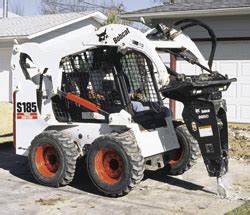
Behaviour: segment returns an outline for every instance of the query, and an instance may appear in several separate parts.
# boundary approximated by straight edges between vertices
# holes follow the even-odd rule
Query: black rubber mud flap
[[[184,107],[183,114],[183,118],[186,124],[189,131],[194,137],[198,142],[200,147],[201,153],[205,163],[209,176],[220,177],[225,174],[228,170],[228,160],[227,156],[228,152],[228,132],[226,112],[226,104],[225,100],[216,100],[210,101],[201,99],[197,99],[189,102],[185,102]]]

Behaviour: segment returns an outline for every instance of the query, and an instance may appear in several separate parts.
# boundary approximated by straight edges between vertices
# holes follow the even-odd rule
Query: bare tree
[[[84,0],[42,0],[42,7],[41,12],[44,14],[50,14],[68,12],[79,12],[89,10],[97,10],[102,12],[106,14],[111,10],[119,11],[117,12],[120,13],[123,8],[123,7],[122,3],[115,1],[114,0],[108,3],[107,0],[98,0],[100,1],[94,0],[90,1]]]
[[[78,12],[87,10],[87,6],[81,5],[79,2],[79,0],[42,0],[41,3],[42,9],[41,7],[41,12],[44,14],[51,14],[67,12]]]
[[[214,2],[214,0],[151,0],[155,3],[171,4],[180,3],[178,4],[184,3],[188,3],[186,4],[193,3],[202,3],[200,4],[205,3]],[[217,2],[222,2],[222,0],[217,0]],[[225,2],[227,1],[225,0],[224,0]]]
[[[159,3],[168,4],[180,3],[184,3],[186,1],[184,0],[151,0],[155,3]]]
[[[79,12],[89,10],[95,11],[97,10],[102,12],[108,16],[107,23],[107,24],[114,23],[119,23],[128,24],[128,22],[126,21],[121,20],[118,15],[122,12],[124,11],[124,6],[121,1],[118,1],[112,0],[108,2],[107,0],[98,0],[100,1],[94,0],[90,1],[82,0],[42,0],[42,10],[41,10],[43,14],[51,14],[67,12]]]
[[[152,0],[153,3],[163,3],[164,4],[170,2],[170,0]]]

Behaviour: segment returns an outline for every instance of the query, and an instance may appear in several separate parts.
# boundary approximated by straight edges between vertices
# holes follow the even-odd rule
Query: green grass
[[[239,207],[231,211],[226,213],[225,215],[249,215],[250,213],[250,201],[245,202],[243,205],[242,205]]]

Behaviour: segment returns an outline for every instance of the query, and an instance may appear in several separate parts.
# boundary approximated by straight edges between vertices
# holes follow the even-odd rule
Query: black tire
[[[45,131],[35,137],[31,144],[29,154],[29,164],[31,172],[38,183],[48,186],[53,187],[57,187],[66,185],[70,183],[73,179],[75,173],[76,163],[77,158],[79,154],[76,144],[66,134],[53,130]]]
[[[115,133],[103,136],[96,139],[90,147],[87,156],[87,169],[90,177],[95,186],[102,192],[106,195],[114,197],[120,196],[124,195],[128,193],[143,179],[144,173],[145,168],[144,159],[138,146],[135,140],[133,133],[129,131],[119,134]]]
[[[167,166],[168,174],[173,175],[180,175],[182,174],[196,164],[198,158],[199,152],[199,147],[198,143],[189,132],[185,124],[181,124],[183,125],[178,125],[178,127],[176,127],[176,133],[178,140],[179,144],[181,145],[181,149],[173,150],[167,153],[168,155],[168,164]]]

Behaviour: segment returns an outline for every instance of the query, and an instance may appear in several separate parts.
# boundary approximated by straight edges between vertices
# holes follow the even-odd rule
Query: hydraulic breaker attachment
[[[226,196],[226,191],[223,186],[220,178],[227,173],[228,169],[228,129],[226,111],[226,102],[222,98],[222,91],[227,90],[231,82],[236,81],[236,79],[228,79],[217,73],[209,75],[191,76],[179,75],[172,80],[169,85],[161,89],[162,95],[166,97],[180,101],[184,104],[184,107],[182,115],[190,134],[198,141],[201,153],[208,172],[209,176],[213,177],[217,177],[218,193],[222,196]]]
[[[203,159],[207,169],[209,176],[213,177],[217,177],[217,191],[220,196],[226,197],[226,191],[222,183],[222,176],[227,173],[228,169],[228,133],[226,111],[226,104],[225,100],[215,100],[211,101],[201,100],[195,100],[184,104],[183,117],[189,131],[194,137],[198,141]]]
[[[198,141],[203,158],[206,165],[209,176],[222,177],[228,170],[228,161],[227,157],[228,151],[228,141],[227,124],[226,111],[225,113],[226,105],[225,100],[216,100],[212,101],[200,100],[193,100],[195,101],[186,102],[184,103],[183,118],[186,124],[189,131],[194,137]]]

